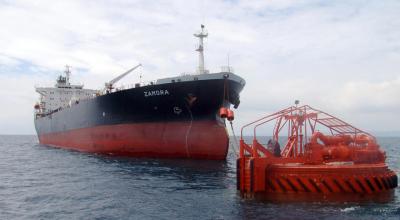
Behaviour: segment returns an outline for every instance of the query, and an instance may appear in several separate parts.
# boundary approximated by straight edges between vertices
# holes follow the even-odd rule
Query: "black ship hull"
[[[41,144],[88,152],[129,156],[217,159],[225,159],[228,148],[228,137],[225,126],[225,119],[220,118],[218,113],[220,108],[239,104],[239,94],[244,85],[244,81],[230,79],[228,74],[218,74],[223,77],[215,77],[208,79],[174,82],[150,85],[118,91],[85,100],[81,100],[77,103],[47,115],[36,116],[35,121],[36,130]]]

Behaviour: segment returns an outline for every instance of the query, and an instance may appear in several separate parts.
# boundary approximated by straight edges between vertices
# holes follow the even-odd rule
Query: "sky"
[[[85,88],[101,89],[108,80],[141,62],[144,67],[122,80],[121,84],[132,84],[139,81],[139,74],[146,81],[178,75],[185,72],[194,72],[198,64],[198,55],[195,50],[198,40],[193,35],[204,23],[210,36],[205,40],[205,66],[212,72],[219,72],[221,66],[231,65],[237,74],[243,77],[247,83],[241,95],[241,104],[235,112],[236,118],[234,124],[237,131],[247,122],[292,105],[296,99],[305,104],[324,110],[362,129],[377,135],[400,136],[400,55],[400,1],[336,0],[329,1],[321,0],[230,0],[191,1],[185,0],[133,1],[115,0],[111,1],[97,0],[78,1],[28,0],[0,0],[0,134],[35,134],[33,122],[33,106],[39,97],[33,87],[43,85],[53,85],[57,76],[63,71],[66,64],[72,66],[72,82],[84,83]]]

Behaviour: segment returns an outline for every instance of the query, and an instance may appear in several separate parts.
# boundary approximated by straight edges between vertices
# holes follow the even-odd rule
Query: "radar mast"
[[[201,26],[201,31],[199,32],[194,34],[194,36],[199,38],[199,45],[197,49],[195,50],[199,52],[199,62],[198,73],[200,74],[204,74],[208,71],[205,70],[204,63],[204,52],[203,54],[204,49],[203,42],[203,38],[206,38],[208,35],[207,31],[203,28],[205,27],[202,23]]]

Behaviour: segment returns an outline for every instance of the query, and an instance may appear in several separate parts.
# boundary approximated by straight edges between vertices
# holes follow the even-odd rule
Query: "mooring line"
[[[231,128],[233,136],[233,138],[235,141],[236,146],[239,146],[238,142],[236,138],[236,136],[234,130],[232,121],[230,121]],[[235,146],[233,144],[232,147],[234,151],[234,152],[238,158],[239,155]]]

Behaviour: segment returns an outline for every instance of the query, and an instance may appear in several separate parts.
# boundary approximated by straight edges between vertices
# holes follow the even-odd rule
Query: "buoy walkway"
[[[306,105],[301,107],[293,106],[266,116],[244,126],[241,131],[240,150],[237,162],[237,187],[244,195],[251,196],[256,194],[307,195],[345,195],[354,194],[363,195],[379,193],[389,191],[398,186],[398,179],[395,173],[385,163],[386,155],[373,136],[329,114]],[[266,129],[261,127],[273,127],[270,139],[260,140],[257,136],[257,130]],[[251,128],[254,137],[251,143],[246,142],[243,137],[244,130]],[[284,143],[282,150],[279,146]]]

